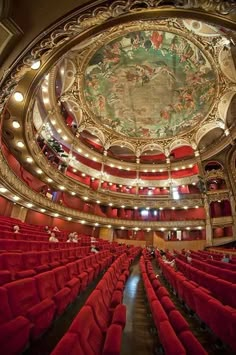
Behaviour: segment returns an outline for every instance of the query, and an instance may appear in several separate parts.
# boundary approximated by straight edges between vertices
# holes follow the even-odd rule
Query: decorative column
[[[229,192],[229,199],[231,207],[233,223],[232,228],[233,234],[233,238],[236,239],[236,204],[235,199],[231,190]]]
[[[204,206],[206,217],[206,246],[212,246],[213,244],[213,236],[212,225],[210,215],[210,205],[207,193],[206,186],[205,177],[205,173],[202,166],[202,163],[199,152],[196,149],[195,153],[196,161],[198,166],[200,179],[199,180],[199,188],[202,194],[204,201]]]

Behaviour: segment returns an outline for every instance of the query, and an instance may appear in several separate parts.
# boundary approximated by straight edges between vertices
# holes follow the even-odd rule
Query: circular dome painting
[[[85,82],[84,89],[87,105],[100,123],[120,134],[130,137],[139,138],[168,138],[179,134],[191,128],[208,114],[214,101],[217,80],[216,75],[209,61],[200,48],[189,40],[175,33],[155,30],[131,32],[113,40],[95,52],[85,69]]]

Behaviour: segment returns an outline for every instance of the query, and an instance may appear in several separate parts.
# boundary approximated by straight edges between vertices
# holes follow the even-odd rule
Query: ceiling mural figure
[[[97,120],[103,125],[122,135],[135,138],[170,138],[192,128],[207,116],[215,100],[217,80],[215,72],[206,56],[198,46],[185,37],[170,31],[156,30],[143,30],[130,32],[111,41],[97,50],[90,60],[85,71],[84,84],[84,93],[89,109],[93,111]]]

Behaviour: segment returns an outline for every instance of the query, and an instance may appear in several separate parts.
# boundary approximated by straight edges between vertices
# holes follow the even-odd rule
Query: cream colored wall
[[[28,209],[20,206],[18,205],[13,205],[12,212],[11,210],[11,215],[10,217],[18,219],[22,221],[23,222],[24,222],[27,214]]]
[[[108,240],[110,242],[114,241],[113,240],[113,230],[114,229],[110,228],[101,227],[99,230],[99,238],[106,240]]]
[[[182,250],[183,248],[187,250],[187,249],[196,250],[200,250],[204,249],[206,245],[206,241],[204,240],[181,241],[166,241],[161,238],[158,234],[154,232],[154,236],[153,243],[154,247],[156,247],[160,249],[165,249],[174,250],[172,249],[178,250]]]
[[[146,247],[146,241],[135,240],[121,239],[116,238],[114,241],[121,244],[133,245],[134,246]]]

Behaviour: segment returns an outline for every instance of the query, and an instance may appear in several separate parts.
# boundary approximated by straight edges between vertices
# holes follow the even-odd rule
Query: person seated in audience
[[[67,242],[70,243],[74,242],[73,241],[73,233],[70,233],[68,236]]]
[[[191,251],[188,250],[186,253],[186,257],[189,264],[190,263],[192,262]]]
[[[53,231],[60,232],[60,231],[56,225],[53,229]]]
[[[72,240],[74,243],[78,243],[78,235],[75,231],[73,234]]]
[[[94,246],[96,245],[91,245],[91,252],[96,253],[98,253],[98,251],[96,247]]]
[[[224,254],[221,260],[223,262],[229,263],[230,260],[228,255]]]
[[[13,228],[14,233],[19,233],[20,231],[20,227],[17,225],[16,224]]]
[[[49,226],[45,226],[45,228],[44,228],[46,233],[51,234],[51,229],[50,231]]]
[[[59,242],[59,241],[56,237],[55,233],[53,232],[52,231],[49,238],[49,242]]]

